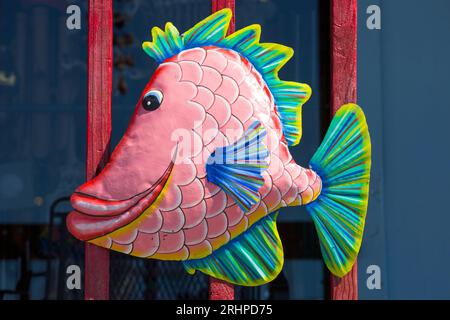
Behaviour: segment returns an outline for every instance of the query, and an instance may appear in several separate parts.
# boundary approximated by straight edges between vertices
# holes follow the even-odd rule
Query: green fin
[[[284,260],[283,250],[276,226],[277,212],[265,217],[256,223],[249,229],[239,236],[217,250],[205,258],[185,261],[183,263],[188,273],[193,274],[197,270],[215,278],[223,280],[237,285],[248,286],[258,286],[269,282],[276,278],[282,268]]]
[[[182,39],[177,29],[171,24],[173,23],[168,22],[165,27],[165,31],[164,31],[157,27],[153,27],[151,32],[153,40],[152,42],[144,42],[142,45],[143,49],[147,54],[153,58],[159,63],[163,62],[167,57],[173,56],[177,54],[183,50],[183,44]]]
[[[278,113],[279,113],[283,128],[283,133],[287,141],[289,146],[294,146],[299,143],[302,135],[302,105],[311,97],[311,90],[309,86],[305,84],[294,82],[284,81],[280,81],[277,83],[272,85],[271,90],[275,100]]]
[[[371,161],[371,145],[368,129],[363,111],[356,104],[349,104],[340,108],[336,114],[320,147],[310,162],[311,168],[318,173],[322,180],[322,191],[317,200],[306,206],[315,224],[319,237],[323,257],[327,266],[334,275],[341,277],[350,271],[355,261],[361,245],[368,202]]]
[[[232,14],[231,10],[227,9],[223,9],[214,13],[208,17],[198,23],[193,27],[187,31],[183,33],[183,41],[185,49],[197,47],[205,46],[217,43],[224,39],[225,37],[231,20]]]
[[[236,51],[248,60],[262,76],[274,98],[276,107],[282,123],[284,136],[290,146],[298,144],[301,138],[301,106],[311,97],[311,90],[308,85],[300,83],[280,80],[278,76],[279,71],[293,55],[293,49],[276,43],[260,43],[261,27],[257,25],[251,25],[226,36],[232,14],[231,9],[223,9],[211,15],[200,22],[180,36],[178,31],[171,23],[166,24],[165,32],[156,27],[152,29],[152,42],[143,42],[143,48],[146,53],[160,63],[184,50],[196,47],[212,45]]]

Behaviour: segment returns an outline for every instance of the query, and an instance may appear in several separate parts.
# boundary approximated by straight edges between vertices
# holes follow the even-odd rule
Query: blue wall
[[[450,115],[449,93],[450,89],[450,0],[421,1],[417,0],[387,0],[383,1],[361,0],[359,4],[358,92],[359,102],[366,112],[371,132],[373,147],[373,160],[372,191],[363,246],[360,256],[359,275],[360,296],[364,299],[384,298],[397,299],[450,299],[450,214],[447,201],[450,193],[450,152],[448,131]],[[366,267],[373,264],[381,266],[382,280],[382,290],[368,290],[366,286]],[[366,26],[366,8],[377,3],[381,8],[382,30],[368,30]]]

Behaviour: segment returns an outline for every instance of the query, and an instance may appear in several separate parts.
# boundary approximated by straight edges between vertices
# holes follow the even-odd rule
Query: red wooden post
[[[88,62],[87,141],[86,175],[88,180],[92,179],[101,169],[108,160],[111,129],[111,104],[112,82],[113,15],[112,0],[89,0],[88,23]],[[104,300],[109,299],[109,254],[108,250],[86,243],[85,248],[85,300]]]
[[[211,277],[209,285],[209,300],[234,300],[234,289],[233,285],[223,281]],[[233,12],[232,19],[228,30],[228,34],[229,34],[235,31],[235,0],[212,0],[212,13],[225,8],[230,8]]]
[[[235,32],[235,0],[212,0],[212,12],[215,12],[225,8],[229,8],[232,10],[233,14],[228,31],[228,34]]]
[[[331,100],[331,106],[332,116],[343,105],[347,103],[356,102],[357,74],[357,0],[332,0],[331,5]],[[358,300],[357,262],[352,269],[343,279],[331,275],[331,299],[336,300]]]

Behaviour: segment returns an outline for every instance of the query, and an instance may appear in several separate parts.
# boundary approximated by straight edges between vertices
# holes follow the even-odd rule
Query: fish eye
[[[161,91],[157,90],[151,90],[145,94],[142,100],[142,105],[145,110],[152,111],[158,109],[161,104],[163,99],[163,95]]]

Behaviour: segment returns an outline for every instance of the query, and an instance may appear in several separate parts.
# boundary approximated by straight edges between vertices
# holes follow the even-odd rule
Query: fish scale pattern
[[[186,50],[165,61],[160,67],[172,69],[173,74],[179,74],[179,81],[192,83],[196,91],[189,103],[191,107],[197,109],[198,119],[191,133],[192,149],[184,152],[182,164],[175,164],[173,175],[158,202],[146,210],[135,222],[137,228],[127,228],[128,231],[119,230],[92,241],[102,246],[139,257],[149,257],[166,260],[182,260],[203,258],[241,234],[266,215],[284,206],[303,205],[311,202],[320,194],[321,180],[314,171],[302,168],[293,161],[284,138],[280,118],[277,113],[273,97],[259,72],[244,58],[233,50],[211,46]],[[234,143],[254,121],[260,121],[266,130],[267,134],[264,142],[270,151],[268,168],[263,174],[264,184],[259,191],[260,201],[247,212],[243,212],[233,199],[217,186],[209,182],[206,176],[205,165],[210,154],[217,148]]]

